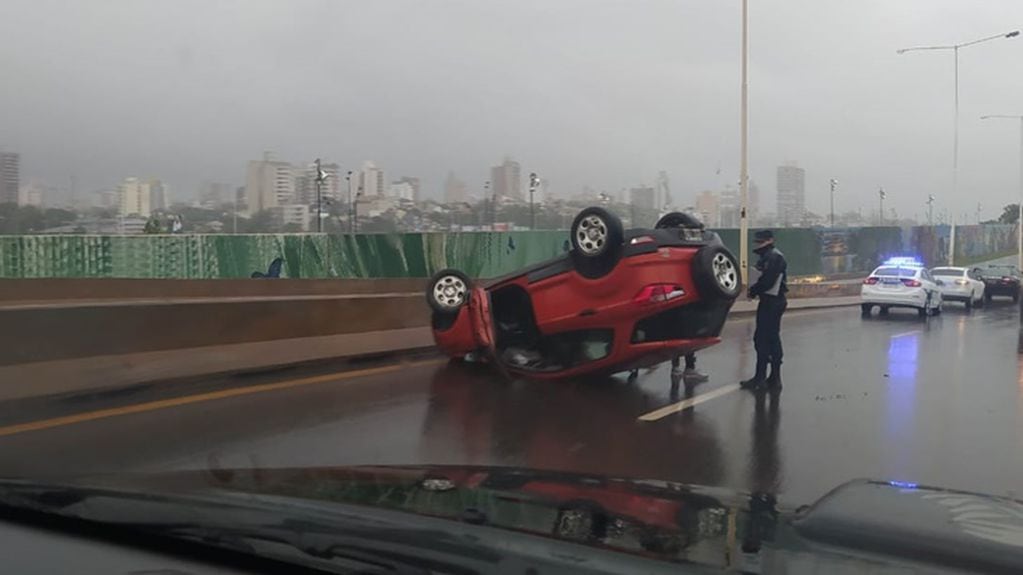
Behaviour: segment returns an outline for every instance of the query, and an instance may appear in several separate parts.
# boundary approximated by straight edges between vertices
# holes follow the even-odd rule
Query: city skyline
[[[0,130],[0,146],[22,153],[21,172],[59,191],[75,176],[80,194],[112,186],[127,174],[153,175],[172,185],[177,197],[191,199],[204,181],[240,183],[236,170],[268,148],[287,158],[332,157],[346,172],[367,156],[398,172],[422,178],[422,197],[441,199],[445,174],[453,169],[472,191],[481,187],[495,158],[512,154],[525,172],[541,173],[553,194],[564,198],[587,186],[615,193],[669,173],[679,203],[703,190],[738,184],[738,4],[643,1],[626,6],[578,1],[457,4],[395,0],[359,4],[355,19],[344,5],[300,0],[294,3],[246,3],[241,13],[224,1],[159,4],[116,1],[49,8],[48,1],[11,0],[16,5],[0,23],[0,53],[18,89],[0,92],[0,107],[8,120]],[[1017,2],[962,3],[945,0],[845,4],[788,0],[768,8],[754,4],[750,13],[750,178],[770,183],[776,166],[793,157],[806,169],[806,208],[826,212],[830,178],[842,181],[835,209],[871,208],[865,196],[882,185],[889,193],[888,204],[902,213],[921,212],[929,194],[936,195],[936,210],[973,213],[978,200],[989,218],[1017,197],[1018,134],[1012,126],[979,121],[981,114],[1017,114],[1023,79],[1013,74],[1023,39],[1001,40],[962,54],[959,197],[951,197],[952,68],[947,54],[897,55],[899,47],[966,41],[995,34],[1023,20],[1023,6]],[[381,46],[368,22],[413,22]],[[332,21],[332,35],[309,34],[305,22]],[[148,40],[152,29],[181,30],[164,43]],[[129,69],[134,79],[132,90],[109,90]],[[51,42],[33,42],[33,30],[48,29]],[[774,187],[765,185],[762,205],[772,205]],[[314,77],[317,90],[295,91]],[[587,26],[578,26],[579,12],[587,13]],[[115,35],[105,23],[122,22]],[[374,46],[371,59],[359,47]]]

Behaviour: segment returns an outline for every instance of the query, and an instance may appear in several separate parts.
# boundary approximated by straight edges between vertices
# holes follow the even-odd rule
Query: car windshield
[[[1023,499],[1023,361],[1020,317],[1023,0],[874,0],[3,0],[0,10],[0,533],[19,506],[80,517],[101,536],[100,522],[247,553],[273,555],[276,544],[320,568],[372,556],[380,571],[569,573],[581,569],[647,574],[693,562],[733,571],[773,571],[803,551],[829,556],[800,515],[850,480],[872,481],[839,516],[897,517],[920,485],[936,488],[924,501],[955,517],[921,514],[919,536],[865,527],[846,543],[862,552],[958,550],[979,537],[993,561],[1015,556],[996,544],[1023,543],[1023,528],[956,500],[941,489]],[[49,559],[87,555],[54,551],[37,533],[30,544],[0,536],[0,549]],[[2,573],[103,572],[111,569],[7,564]],[[436,551],[471,561],[454,569],[431,563]],[[387,545],[354,544],[348,537],[387,538]],[[992,570],[1023,573],[1023,562]],[[531,552],[529,563],[501,558]]]
[[[883,267],[876,269],[872,275],[877,276],[887,276],[910,277],[915,277],[920,272],[920,268],[889,267]]]

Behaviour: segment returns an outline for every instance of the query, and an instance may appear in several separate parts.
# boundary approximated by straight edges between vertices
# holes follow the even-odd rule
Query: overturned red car
[[[674,212],[663,216],[653,229],[624,229],[619,218],[601,207],[590,207],[579,212],[570,229],[571,250],[562,256],[489,281],[476,283],[458,270],[446,269],[436,273],[427,286],[427,300],[433,310],[432,323],[434,338],[440,350],[454,358],[477,356],[494,362],[512,374],[540,379],[614,373],[653,365],[716,344],[729,310],[743,287],[738,263],[716,234],[690,215]]]

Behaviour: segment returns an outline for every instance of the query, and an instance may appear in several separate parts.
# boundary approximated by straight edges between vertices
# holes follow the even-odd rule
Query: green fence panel
[[[426,277],[446,267],[461,269],[472,277],[495,277],[562,254],[568,249],[568,234],[564,231],[371,234],[136,235],[130,236],[63,235],[0,236],[0,278],[116,277],[125,278],[246,278],[256,271],[265,272],[274,258],[284,258],[283,278],[381,278]],[[890,255],[916,255],[932,266],[947,262],[950,231],[948,226],[906,228],[886,227],[838,229],[775,229],[777,246],[786,254],[792,276],[868,271]],[[1005,225],[960,226],[956,230],[956,262],[974,262],[1015,252],[1017,227]],[[737,251],[738,229],[716,230],[730,249]]]

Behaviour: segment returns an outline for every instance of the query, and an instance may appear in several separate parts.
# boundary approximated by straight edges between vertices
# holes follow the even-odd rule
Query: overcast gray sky
[[[75,173],[82,191],[111,186],[127,175],[161,177],[182,196],[207,179],[242,185],[246,163],[268,149],[293,162],[321,156],[349,167],[372,158],[392,177],[421,176],[427,195],[437,196],[449,168],[477,188],[506,153],[548,179],[555,193],[570,195],[585,185],[610,191],[654,180],[661,169],[669,173],[675,195],[688,204],[702,189],[717,189],[738,180],[740,0],[401,0],[321,1],[192,0],[6,0],[0,24],[0,146],[22,153],[22,177],[62,186]],[[953,64],[951,51],[896,55],[897,47],[962,42],[1023,27],[1023,3],[1018,0],[750,0],[751,175],[764,192],[765,211],[774,211],[776,165],[792,159],[807,170],[808,208],[826,213],[828,178],[840,179],[838,209],[874,209],[879,185],[902,215],[923,214],[927,193],[935,193],[940,207],[972,215],[979,200],[988,218],[1018,195],[1019,127],[1014,121],[979,121],[981,114],[1023,114],[1022,37],[965,48],[961,52],[960,196],[952,198]]]

